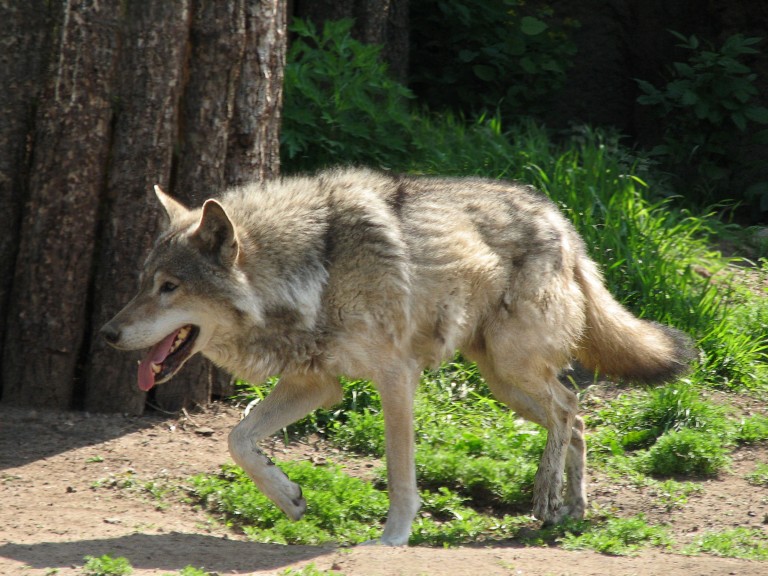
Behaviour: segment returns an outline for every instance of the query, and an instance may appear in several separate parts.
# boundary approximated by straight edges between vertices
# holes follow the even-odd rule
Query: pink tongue
[[[148,391],[155,385],[155,374],[152,370],[152,363],[161,364],[168,355],[178,332],[177,330],[155,345],[151,348],[144,359],[140,362],[138,372],[138,386],[143,391]]]

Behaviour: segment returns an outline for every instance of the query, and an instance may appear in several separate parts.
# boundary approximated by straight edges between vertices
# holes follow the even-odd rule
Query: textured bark
[[[90,280],[101,189],[105,177],[109,148],[112,113],[111,101],[118,41],[117,30],[121,0],[108,0],[98,3],[73,0],[63,7],[55,41],[54,70],[47,80],[36,120],[28,202],[24,206],[20,242],[10,297],[3,354],[3,399],[10,402],[68,408],[72,402],[76,368],[86,329],[86,297]]]
[[[280,0],[115,0],[12,3],[0,0],[0,29],[4,43],[0,58],[3,85],[11,87],[0,96],[0,225],[9,232],[0,241],[0,331],[2,401],[57,408],[82,407],[96,411],[142,412],[147,396],[135,387],[137,355],[111,350],[99,339],[97,329],[126,303],[135,291],[140,266],[157,232],[159,212],[151,187],[157,182],[187,202],[196,204],[236,179],[260,178],[277,174],[279,109],[284,55],[284,2]],[[172,409],[209,401],[211,393],[228,394],[229,377],[216,375],[207,364],[199,362],[178,376],[170,388],[157,387],[153,401]]]
[[[131,299],[137,285],[137,272],[157,230],[158,210],[151,187],[157,183],[167,187],[172,164],[172,153],[178,121],[178,108],[189,27],[189,0],[129,2],[120,71],[133,71],[123,76],[117,90],[119,106],[115,118],[112,157],[103,200],[103,217],[98,262],[94,280],[94,311],[91,321],[95,335],[90,342],[84,408],[94,411],[121,411],[136,413],[142,411],[145,394],[135,386],[137,355],[114,351],[94,331]]]
[[[5,332],[9,297],[12,283],[19,240],[19,232],[22,206],[26,197],[30,146],[28,141],[35,112],[35,106],[40,90],[40,80],[42,69],[46,62],[44,55],[48,53],[47,16],[46,3],[41,0],[22,2],[5,0],[0,3],[0,36],[3,40],[0,52],[0,83],[4,88],[0,93],[0,359]],[[0,398],[2,395],[2,371],[0,371]],[[22,30],[29,30],[29,34],[21,34]]]

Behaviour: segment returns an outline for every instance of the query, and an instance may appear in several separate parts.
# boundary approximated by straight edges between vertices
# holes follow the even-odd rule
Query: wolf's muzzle
[[[119,329],[115,328],[111,323],[107,323],[100,329],[100,333],[105,340],[111,345],[115,345],[119,342],[121,337],[121,333]]]

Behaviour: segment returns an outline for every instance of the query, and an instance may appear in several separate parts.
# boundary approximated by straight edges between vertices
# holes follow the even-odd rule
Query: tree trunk
[[[44,56],[49,52],[49,40],[46,23],[48,16],[45,2],[38,0],[23,2],[5,0],[0,3],[0,38],[5,39],[0,56],[0,83],[4,88],[0,93],[0,367],[7,321],[9,300],[18,248],[21,213],[28,186],[29,150],[28,140],[35,113],[35,107],[40,88],[40,79],[46,60]],[[0,369],[0,399],[3,393],[3,375]],[[28,30],[27,34],[19,34],[19,30]]]
[[[156,233],[159,213],[151,188],[156,182],[185,202],[196,204],[235,181],[277,174],[279,109],[284,58],[284,4],[282,0],[147,0],[94,2],[70,0],[48,18],[42,2],[12,8],[0,4],[0,15],[19,48],[1,56],[12,86],[21,87],[0,96],[0,152],[0,207],[12,233],[0,243],[0,316],[6,322],[2,347],[2,401],[59,408],[82,407],[96,411],[142,412],[146,397],[135,385],[137,356],[112,350],[98,338],[97,329],[129,300],[137,285],[138,271]],[[156,392],[153,400],[167,410],[209,401],[211,392],[226,394],[229,377],[213,376],[210,366],[199,361]],[[43,85],[34,125],[27,129],[23,113]],[[45,79],[36,82],[34,74],[49,51],[52,55]],[[32,164],[26,178],[23,159],[28,148]],[[242,93],[248,93],[242,104],[253,108],[240,112]],[[44,39],[55,33],[50,51]]]
[[[101,192],[106,175],[112,120],[112,98],[117,50],[121,0],[106,0],[100,3],[80,2],[74,0],[52,17],[57,23],[52,72],[46,79],[34,127],[32,161],[28,186],[29,196],[23,210],[20,241],[9,302],[3,354],[3,400],[15,403],[70,407],[73,397],[76,367],[86,331],[87,317],[84,313],[90,281]]]

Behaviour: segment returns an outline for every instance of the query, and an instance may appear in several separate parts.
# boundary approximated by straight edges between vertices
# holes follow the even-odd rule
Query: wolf
[[[380,544],[405,545],[419,507],[414,458],[413,397],[421,372],[453,357],[457,350],[476,363],[494,395],[517,414],[546,428],[549,434],[533,486],[533,514],[547,524],[583,516],[587,505],[584,422],[578,414],[577,395],[558,381],[558,375],[575,358],[589,370],[629,381],[658,383],[685,373],[694,355],[691,339],[675,329],[634,317],[611,296],[576,230],[551,201],[533,188],[519,183],[472,178],[421,177],[392,174],[359,168],[337,168],[318,173],[236,187],[192,210],[155,187],[165,223],[140,272],[138,294],[100,331],[109,344],[123,350],[148,349],[138,368],[138,387],[145,391],[171,378],[191,356],[199,352],[238,377],[257,383],[279,374],[276,388],[231,431],[227,442],[232,457],[269,498],[292,519],[300,519],[307,507],[301,491],[259,448],[258,442],[321,406],[330,407],[342,399],[339,375],[373,381],[379,391],[384,415],[389,508]]]

